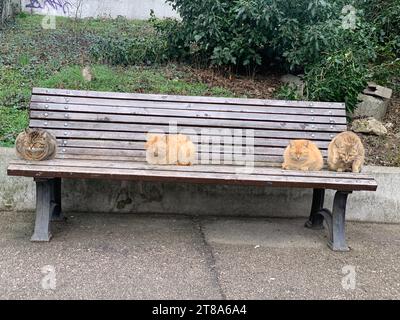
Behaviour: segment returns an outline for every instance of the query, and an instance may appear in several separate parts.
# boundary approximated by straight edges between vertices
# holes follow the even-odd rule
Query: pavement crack
[[[219,273],[216,266],[216,261],[213,249],[211,245],[207,242],[203,228],[201,222],[197,217],[193,217],[192,220],[198,231],[199,232],[203,247],[206,259],[206,263],[207,265],[210,269],[211,273],[212,281],[214,284],[218,289],[219,294],[223,300],[227,299],[225,294],[222,288],[219,277]]]

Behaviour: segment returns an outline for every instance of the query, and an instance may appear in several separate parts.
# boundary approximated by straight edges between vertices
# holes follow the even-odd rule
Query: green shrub
[[[147,65],[164,62],[167,58],[167,41],[163,37],[159,37],[153,29],[152,32],[145,32],[141,35],[138,34],[134,35],[130,33],[120,33],[110,32],[109,34],[93,36],[92,41],[93,43],[90,49],[91,55],[98,61],[108,63],[114,65]]]
[[[376,27],[379,37],[380,44],[385,47],[389,47],[395,52],[397,56],[400,56],[400,0],[359,0],[362,2],[365,9],[366,18]]]
[[[295,1],[279,0],[168,0],[179,13],[182,18],[182,22],[176,22],[171,37],[179,37],[179,48],[175,52],[187,58],[195,47],[195,55],[201,55],[208,63],[220,66],[228,66],[235,65],[253,69],[258,65],[267,64],[272,60],[280,62],[280,66],[284,71],[305,72],[306,78],[307,98],[316,100],[337,101],[345,101],[349,110],[353,109],[357,101],[357,95],[369,79],[370,81],[388,74],[394,75],[397,70],[397,63],[393,64],[399,56],[400,40],[400,0],[299,0]],[[293,96],[293,92],[283,88],[277,95]],[[348,29],[344,23],[353,13],[352,27]],[[174,41],[168,42],[174,47]],[[390,65],[393,71],[387,71]]]
[[[286,67],[296,68],[301,67],[310,62],[314,62],[327,51],[333,51],[346,45],[365,44],[370,56],[373,55],[368,33],[350,32],[342,28],[342,8],[349,2],[344,0],[329,1],[321,0],[300,0],[296,1],[278,0],[205,0],[201,1],[189,0],[168,0],[180,14],[183,20],[173,34],[178,35],[181,43],[185,46],[187,51],[194,46],[215,65],[260,65],[270,58],[283,58],[286,63]]]
[[[330,101],[344,101],[348,110],[352,112],[357,102],[357,96],[366,86],[368,78],[368,70],[365,64],[360,63],[356,56],[350,51],[340,51],[327,57],[321,61],[307,68],[305,77],[306,83],[306,95],[309,100]]]
[[[287,84],[286,84],[284,85],[283,85],[276,91],[274,95],[276,99],[291,100],[301,100],[303,97],[299,95],[299,94],[298,90],[294,87]]]
[[[153,11],[151,11],[151,16],[149,20],[150,23],[154,29],[158,37],[164,39],[165,43],[164,53],[168,58],[172,60],[177,59],[181,59],[185,60],[195,53],[195,52],[186,49],[185,44],[185,36],[181,33],[180,24],[176,19],[169,18],[163,19],[156,18]]]

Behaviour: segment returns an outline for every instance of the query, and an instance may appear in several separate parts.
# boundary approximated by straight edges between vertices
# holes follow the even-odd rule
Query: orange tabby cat
[[[146,152],[146,159],[148,163],[153,164],[167,164],[167,137],[166,135],[156,134],[149,134],[147,140],[145,144]]]
[[[148,139],[145,145],[146,151],[146,160],[151,164],[165,164],[190,165],[194,163],[196,150],[194,145],[190,139],[186,136],[181,134],[175,135],[162,135],[152,134],[148,135]]]
[[[318,171],[322,169],[323,165],[323,158],[321,153],[317,146],[312,142],[308,140],[292,140],[285,150],[284,155],[284,163],[282,164],[282,168],[288,170]]]
[[[341,172],[345,171],[349,171],[357,173],[361,171],[362,166],[364,162],[365,155],[365,151],[362,143],[359,137],[353,132],[347,131],[339,134],[333,139],[329,145],[328,150],[328,166],[330,170],[335,171]]]

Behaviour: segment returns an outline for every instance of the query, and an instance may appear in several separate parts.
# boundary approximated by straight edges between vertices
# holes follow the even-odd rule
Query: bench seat
[[[227,184],[282,187],[313,188],[323,188],[346,191],[368,190],[373,192],[377,187],[377,182],[370,176],[365,174],[341,173],[326,171],[311,172],[282,170],[278,168],[256,167],[249,173],[239,171],[237,166],[221,165],[170,166],[162,165],[150,165],[144,162],[131,162],[124,160],[106,160],[56,159],[51,161],[31,162],[20,160],[11,162],[8,168],[8,175],[41,178],[101,179],[135,180],[150,181],[173,182],[205,183],[210,184]]]

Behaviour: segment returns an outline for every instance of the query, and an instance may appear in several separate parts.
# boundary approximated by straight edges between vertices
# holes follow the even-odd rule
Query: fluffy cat
[[[22,159],[27,160],[37,161],[48,160],[54,158],[57,148],[57,143],[56,139],[53,135],[46,131],[42,129],[32,129],[28,128],[23,132],[18,135],[15,146],[17,156]]]
[[[333,139],[329,145],[328,150],[328,166],[330,170],[339,172],[348,171],[359,173],[363,165],[365,156],[365,150],[363,145],[359,137],[353,132],[347,131],[339,134]]]
[[[146,151],[146,159],[149,164],[163,164],[190,165],[194,163],[196,151],[194,145],[188,137],[182,134],[174,135],[150,134],[145,145]]]
[[[293,170],[314,171],[318,171],[322,169],[323,165],[323,158],[321,153],[317,146],[312,142],[308,140],[292,140],[289,144],[285,150],[284,155],[284,161],[281,167],[286,170]]]

